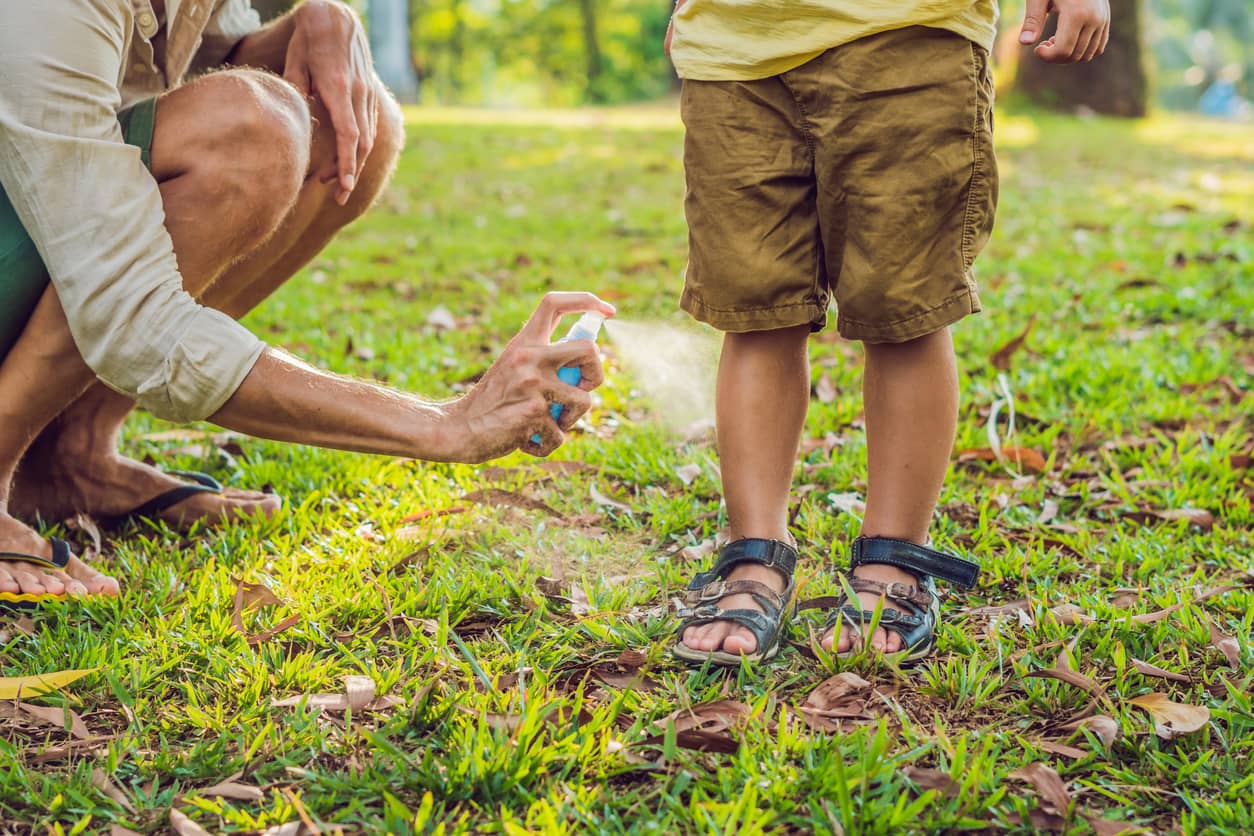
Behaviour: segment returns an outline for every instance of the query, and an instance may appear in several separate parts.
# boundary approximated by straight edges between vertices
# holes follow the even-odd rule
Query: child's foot
[[[702,652],[722,651],[731,654],[749,655],[758,651],[757,641],[753,633],[745,627],[727,619],[720,619],[709,623],[687,628],[682,635],[682,643],[691,649]],[[739,580],[755,581],[765,585],[777,593],[782,594],[786,587],[785,579],[774,569],[759,565],[742,565],[733,569],[727,576],[727,583]],[[759,612],[765,612],[762,606],[750,594],[732,594],[722,598],[716,605],[723,610],[746,609]]]
[[[915,587],[920,583],[917,577],[894,566],[883,564],[864,564],[853,569],[852,576],[886,584],[900,583]],[[825,632],[820,641],[821,646],[826,650],[842,653],[857,649],[862,639],[858,631],[843,622]],[[874,650],[884,653],[897,653],[903,648],[901,634],[878,627],[869,638],[870,645]],[[860,609],[873,612],[878,606],[882,596],[872,592],[859,592],[857,596]],[[887,608],[893,604],[886,603]]]

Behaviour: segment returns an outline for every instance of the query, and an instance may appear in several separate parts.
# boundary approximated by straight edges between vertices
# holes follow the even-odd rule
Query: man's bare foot
[[[124,515],[148,501],[188,482],[145,464],[113,453],[84,457],[58,454],[57,450],[43,449],[27,454],[15,478],[9,504],[12,513],[21,519],[59,521],[81,512],[100,520]],[[228,488],[221,494],[208,492],[194,495],[157,514],[162,521],[177,527],[188,527],[197,521],[212,525],[247,517],[271,516],[281,508],[281,498],[272,494]]]
[[[745,627],[729,620],[719,620],[706,624],[687,628],[683,633],[682,642],[691,649],[703,652],[721,651],[731,654],[754,654],[757,650],[757,640],[753,633]],[[727,581],[744,580],[758,581],[781,595],[786,587],[786,582],[779,572],[766,566],[748,564],[736,567],[727,575]],[[715,604],[722,610],[745,609],[763,612],[761,605],[749,594],[735,594],[726,596]]]
[[[22,561],[0,561],[0,592],[41,595],[65,595],[76,597],[95,595],[117,595],[120,589],[116,580],[97,571],[72,555],[64,571]],[[52,549],[49,542],[10,516],[0,513],[0,551],[51,559]]]
[[[883,564],[864,564],[852,570],[854,576],[887,584],[897,582],[917,587],[919,581],[915,576],[894,566]],[[820,641],[821,646],[827,650],[842,653],[856,649],[863,639],[858,632],[843,622],[838,622],[840,638],[836,637],[837,629],[826,630]],[[899,634],[878,627],[869,638],[871,647],[878,652],[893,653],[902,650],[902,639]],[[857,594],[860,609],[875,612],[882,597],[875,593],[864,592]]]

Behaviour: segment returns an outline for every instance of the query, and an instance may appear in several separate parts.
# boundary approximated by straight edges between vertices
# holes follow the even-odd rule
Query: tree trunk
[[[596,7],[596,0],[580,0],[585,47],[587,80],[586,97],[593,102],[604,99],[599,83],[603,70],[603,59],[599,44]]]
[[[1072,110],[1083,106],[1102,114],[1125,117],[1140,117],[1146,115],[1148,98],[1148,81],[1143,63],[1139,14],[1139,0],[1111,0],[1111,30],[1109,42],[1104,54],[1090,62],[1067,65],[1054,65],[1043,62],[1027,47],[1020,52],[1015,88],[1034,102],[1058,109]],[[1053,16],[1045,28],[1043,40],[1055,34],[1057,18]]]
[[[401,102],[417,102],[419,90],[411,56],[408,0],[368,0],[369,39],[376,71],[381,79]]]

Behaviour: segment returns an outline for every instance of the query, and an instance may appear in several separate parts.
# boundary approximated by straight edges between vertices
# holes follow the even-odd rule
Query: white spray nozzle
[[[594,312],[586,312],[574,324],[565,336],[565,340],[590,340],[595,341],[605,318],[602,314]]]

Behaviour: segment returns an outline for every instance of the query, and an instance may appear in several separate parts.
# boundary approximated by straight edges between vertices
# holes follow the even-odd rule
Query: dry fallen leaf
[[[595,485],[590,484],[589,489],[591,498],[597,505],[610,508],[624,512],[631,512],[631,506],[611,498],[600,492]]]
[[[1215,521],[1214,515],[1205,509],[1185,508],[1161,510],[1135,511],[1124,512],[1120,514],[1122,518],[1135,521],[1144,525],[1155,521],[1164,521],[1171,522],[1183,520],[1203,531],[1209,531],[1213,528]]]
[[[0,677],[0,700],[10,700],[22,697],[33,697],[59,689],[89,674],[96,672],[99,668],[83,669],[66,670],[21,677]]]
[[[206,830],[179,810],[171,808],[169,816],[171,828],[180,836],[210,836],[209,831]]]
[[[1034,449],[1016,446],[1004,446],[998,452],[989,447],[968,449],[959,452],[957,459],[959,463],[974,461],[995,461],[1004,464],[1012,463],[1018,465],[1021,469],[1039,474],[1046,472],[1048,465],[1045,456]]]
[[[700,475],[702,471],[701,466],[695,463],[690,463],[674,469],[681,482],[686,486],[691,485]]]
[[[539,511],[554,517],[561,518],[561,514],[543,502],[516,492],[495,488],[488,488],[471,492],[462,497],[463,501],[484,505],[490,507],[507,507],[533,511]]]
[[[1067,817],[1071,804],[1071,800],[1063,782],[1056,770],[1042,762],[1034,762],[1010,773],[1010,778],[1024,781],[1031,784],[1045,804],[1045,811]]]
[[[1076,759],[1081,759],[1087,757],[1090,753],[1077,747],[1046,740],[1039,740],[1035,745],[1042,750],[1053,754]]]
[[[741,702],[730,700],[719,700],[679,709],[654,723],[656,727],[665,730],[669,724],[673,723],[677,732],[699,729],[707,731],[721,731],[745,722],[753,711],[749,706]]]
[[[1187,683],[1192,680],[1186,675],[1166,670],[1134,658],[1131,661],[1133,667],[1143,675],[1156,677],[1169,680]]]
[[[991,363],[997,370],[1006,371],[1010,368],[1012,356],[1023,347],[1036,321],[1037,315],[1034,311],[1023,331],[992,354],[990,358]]]
[[[1226,658],[1232,670],[1239,671],[1241,667],[1240,652],[1240,647],[1235,637],[1224,633],[1207,617],[1207,622],[1211,637],[1213,647],[1219,650]]]
[[[219,797],[237,800],[252,801],[263,800],[264,794],[258,787],[241,783],[237,780],[244,774],[241,770],[220,782],[196,793],[203,797]]]
[[[1049,611],[1060,624],[1074,626],[1095,623],[1095,618],[1073,604],[1063,604],[1052,607]]]
[[[447,330],[453,330],[457,328],[457,322],[451,311],[442,305],[439,305],[431,310],[426,319],[427,325],[438,331]]]
[[[303,704],[308,708],[316,708],[337,712],[352,711],[356,713],[363,711],[380,711],[405,704],[401,698],[389,695],[375,696],[377,686],[370,677],[350,675],[344,677],[345,693],[321,693],[294,696],[271,701],[271,707],[291,707]]]
[[[113,780],[111,776],[99,768],[93,768],[91,776],[91,784],[130,813],[134,813],[135,809],[123,791]]]
[[[866,503],[859,492],[847,492],[845,493],[828,493],[827,498],[831,508],[858,516],[864,515],[866,510]]]
[[[1149,712],[1154,720],[1156,734],[1164,740],[1171,740],[1179,736],[1199,731],[1209,722],[1210,711],[1204,706],[1173,702],[1166,695],[1155,692],[1132,698],[1128,702]]]
[[[1088,730],[1098,738],[1107,750],[1119,738],[1119,728],[1117,723],[1111,716],[1099,714],[1080,718],[1061,727],[1061,731],[1071,733],[1084,729]]]
[[[1094,680],[1069,668],[1056,666],[1051,668],[1031,671],[1025,675],[1030,678],[1049,678],[1064,682],[1082,689],[1096,697],[1105,697],[1105,689]]]
[[[73,737],[82,740],[90,738],[90,733],[79,715],[67,707],[41,706],[21,702],[17,705],[23,713],[56,727],[64,729],[67,716],[70,721],[70,731]]]
[[[922,790],[936,790],[941,796],[956,797],[960,791],[960,784],[947,773],[936,769],[906,765],[901,770],[904,776]]]
[[[814,396],[821,404],[831,404],[836,400],[838,393],[835,383],[829,374],[823,373],[814,385]]]

